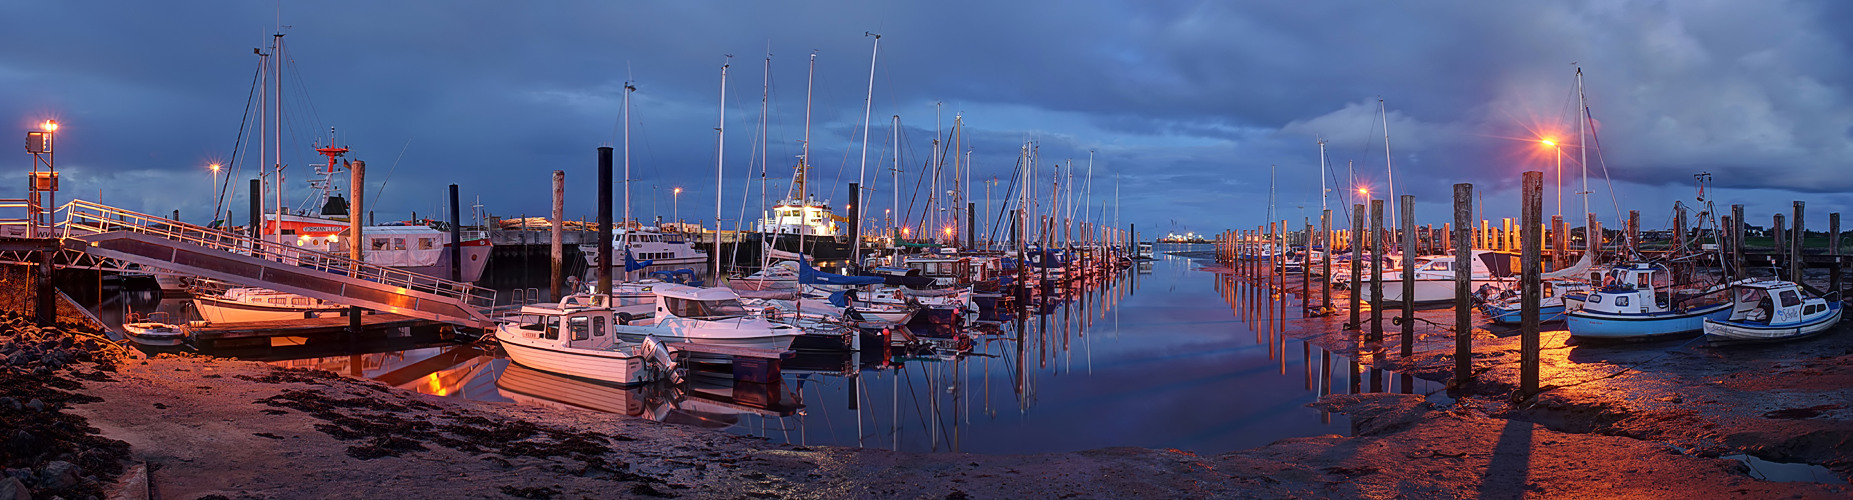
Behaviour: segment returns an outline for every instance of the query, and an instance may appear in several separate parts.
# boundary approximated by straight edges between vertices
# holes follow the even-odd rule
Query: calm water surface
[[[956,451],[995,454],[1058,452],[1127,445],[1215,453],[1259,446],[1286,437],[1349,433],[1348,419],[1304,406],[1325,393],[1382,390],[1428,393],[1440,385],[1386,374],[1358,373],[1350,358],[1278,334],[1283,321],[1262,311],[1273,300],[1245,284],[1198,270],[1199,261],[1161,254],[1156,261],[1145,263],[1024,318],[967,328],[975,343],[970,353],[918,352],[804,353],[784,364],[782,383],[733,385],[726,375],[696,374],[680,385],[621,388],[550,374],[510,363],[491,346],[458,345],[413,337],[401,339],[398,350],[357,354],[279,347],[255,356],[281,365],[326,369],[428,394],[611,413],[617,418],[644,418],[714,428],[796,444],[874,447],[910,451]],[[108,321],[119,321],[121,310],[181,310],[183,301],[130,293],[108,299],[97,311]]]

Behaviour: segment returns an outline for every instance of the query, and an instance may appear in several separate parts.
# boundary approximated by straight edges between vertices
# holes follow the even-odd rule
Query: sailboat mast
[[[865,36],[870,36],[874,38],[872,46],[870,69],[867,90],[865,97],[865,110],[862,134],[862,147],[858,180],[858,186],[866,185],[866,171],[869,121],[872,110],[872,95],[876,66],[876,62],[879,51],[879,41],[882,35],[865,32]],[[860,241],[851,241],[852,250],[851,255],[851,265],[858,265],[860,260]],[[861,216],[857,220],[849,222],[857,228],[861,226]],[[861,207],[861,199],[856,199],[849,202]],[[860,238],[860,230],[855,231]],[[858,216],[862,215],[862,211],[858,211]]]
[[[764,210],[768,205],[766,188],[769,150],[767,123],[769,107],[769,88],[771,55],[768,48],[764,69],[765,77],[762,93],[762,101],[758,142],[760,146],[761,184],[761,197],[762,217],[759,230],[759,240],[763,243],[766,239],[766,215]],[[759,269],[764,270],[769,264],[770,254],[762,250]],[[740,249],[737,241],[735,251],[736,255]]]
[[[1589,199],[1588,173],[1587,168],[1588,163],[1587,138],[1588,111],[1583,83],[1583,75],[1579,66],[1576,70],[1577,90],[1579,101],[1579,150],[1581,155],[1582,191],[1583,205],[1584,219],[1587,220],[1590,214]],[[1599,234],[1591,237],[1600,238]]]
[[[1322,214],[1324,210],[1329,209],[1327,205],[1330,190],[1327,184],[1327,170],[1326,142],[1321,138],[1317,138],[1317,142],[1320,150],[1320,169],[1321,191],[1322,195],[1321,204]]]
[[[803,208],[808,206],[808,194],[807,187],[808,169],[810,154],[810,134],[812,114],[812,100],[814,81],[816,51],[810,55],[809,70],[807,76],[807,83],[805,117],[805,126],[802,156],[799,163],[798,181],[801,224],[803,223]],[[777,219],[782,221],[782,217]]]
[[[892,116],[893,154],[893,166],[891,170],[892,197],[890,215],[887,221],[889,236],[897,249],[900,235],[896,222],[905,218],[898,210],[898,194],[900,185],[899,176],[901,169],[899,150],[901,129],[899,114]],[[895,266],[899,263],[890,263]]]
[[[268,126],[268,88],[270,84],[269,71],[269,60],[270,54],[265,53],[260,49],[253,49],[260,57],[260,74],[257,104],[259,119],[259,130],[257,134],[260,143],[259,152],[260,157],[257,163],[257,170],[261,181],[269,179],[268,145],[269,137],[261,128]],[[255,215],[254,219],[259,221],[259,227],[251,229],[253,235],[261,239],[265,232],[261,224],[261,214],[268,212],[267,205],[263,192],[249,194],[258,199],[257,202],[260,206],[259,214]]]
[[[624,205],[623,220],[627,224],[632,219],[631,208],[631,199],[630,142],[629,126],[630,122],[630,95],[637,89],[632,82],[625,82],[624,89],[622,117],[623,123],[624,189]],[[628,239],[628,230],[625,234],[626,240]],[[624,248],[628,248],[627,244]]]
[[[273,112],[271,117],[273,124],[273,156],[275,175],[275,221],[273,225],[277,240],[281,242],[281,228],[285,212],[283,197],[284,183],[280,133],[281,125],[281,89],[283,81],[281,77],[281,42],[283,35],[280,31],[273,35],[272,55],[271,59],[273,78],[272,90],[273,94]]]
[[[712,278],[717,284],[721,275],[721,260],[720,243],[722,231],[722,195],[724,180],[724,136],[727,71],[730,65],[731,55],[727,55],[721,68],[721,78],[719,116],[717,126],[717,136],[716,219],[712,257],[713,263],[713,271]]]
[[[1380,112],[1384,125],[1384,137],[1386,156],[1386,169],[1388,184],[1390,212],[1390,221],[1400,221],[1396,214],[1398,205],[1395,191],[1395,187],[1390,146],[1390,135],[1388,130],[1387,109],[1383,99],[1380,99]]]

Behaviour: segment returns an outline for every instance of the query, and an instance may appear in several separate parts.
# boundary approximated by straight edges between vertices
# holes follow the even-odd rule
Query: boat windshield
[[[707,320],[718,320],[746,316],[748,313],[738,299],[728,299],[704,301],[664,297],[664,305],[670,314],[685,318]]]

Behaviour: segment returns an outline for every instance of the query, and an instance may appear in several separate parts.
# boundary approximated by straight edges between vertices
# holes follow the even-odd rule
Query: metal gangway
[[[82,252],[93,258],[103,258],[248,286],[268,289],[405,316],[476,328],[493,327],[488,311],[495,306],[495,291],[468,283],[437,278],[272,241],[78,200],[59,207],[63,219],[55,225],[54,237],[61,238],[66,253]]]

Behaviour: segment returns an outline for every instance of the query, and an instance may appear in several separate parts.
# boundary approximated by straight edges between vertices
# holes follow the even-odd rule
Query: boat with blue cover
[[[1579,340],[1641,340],[1659,337],[1697,333],[1703,329],[1706,319],[1721,320],[1729,318],[1732,312],[1732,303],[1714,296],[1728,287],[1727,283],[1696,291],[1674,290],[1671,286],[1671,273],[1665,265],[1654,263],[1632,263],[1615,267],[1604,275],[1601,286],[1590,292],[1581,308],[1567,314],[1566,325],[1572,337]]]
[[[1706,319],[1703,325],[1706,339],[1713,343],[1759,342],[1780,341],[1807,337],[1828,330],[1841,320],[1843,305],[1839,302],[1809,295],[1795,282],[1773,281],[1740,281],[1732,284],[1732,300],[1729,317],[1721,319]]]

